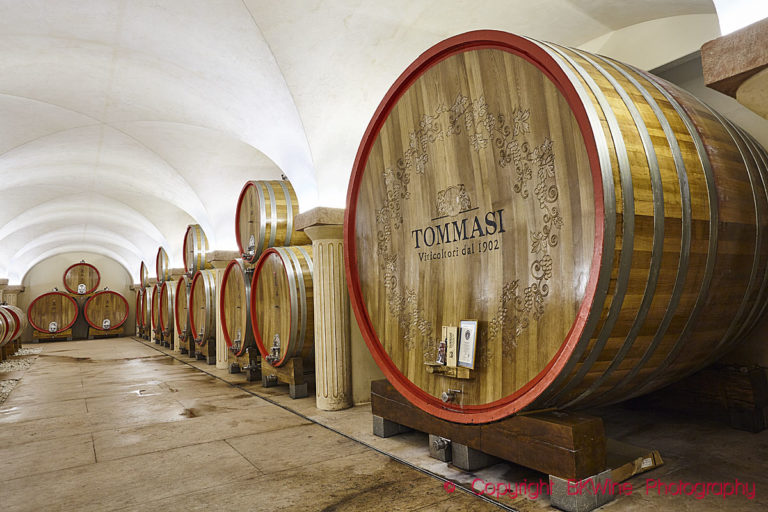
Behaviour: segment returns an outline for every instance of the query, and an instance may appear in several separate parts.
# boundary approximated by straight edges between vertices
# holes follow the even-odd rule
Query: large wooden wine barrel
[[[293,246],[267,249],[262,255],[255,266],[251,287],[251,318],[255,340],[261,354],[271,365],[279,367],[286,363],[289,358],[300,357],[310,366],[314,361],[314,327],[312,246]]]
[[[244,260],[239,258],[231,261],[225,269],[222,278],[219,300],[220,315],[224,340],[227,346],[234,351],[236,356],[244,355],[246,348],[255,347],[253,332],[251,325],[250,302],[252,270],[248,269]]]
[[[754,139],[686,92],[647,73],[603,57],[495,31],[480,31],[457,36],[431,48],[403,73],[380,104],[362,140],[351,177],[345,221],[345,259],[352,306],[371,353],[392,384],[415,405],[443,419],[464,423],[489,422],[524,409],[579,407],[616,402],[656,389],[715,360],[752,326],[765,308],[768,257],[766,152]],[[442,326],[458,326],[463,320],[477,320],[474,369],[458,371],[434,364],[441,349]]]
[[[177,280],[174,301],[174,312],[175,326],[181,340],[185,341],[187,336],[190,335],[189,298],[189,293],[191,284],[191,280],[188,276],[184,275]]]
[[[190,328],[190,333],[198,345],[203,345],[207,339],[215,339],[216,317],[216,305],[215,301],[216,293],[216,282],[215,273],[210,270],[199,270],[194,276],[190,288],[189,306]]]
[[[86,320],[91,327],[100,330],[109,330],[119,328],[128,319],[129,309],[128,301],[120,294],[110,290],[103,290],[95,294],[86,301],[84,308],[84,313]]]
[[[6,304],[1,304],[0,308],[12,317],[14,324],[14,328],[8,332],[8,341],[13,341],[19,338],[27,324],[27,318],[25,313],[17,306]]]
[[[183,260],[185,269],[191,276],[199,270],[211,268],[210,262],[207,260],[208,256],[209,248],[208,240],[200,225],[189,225],[185,233],[183,245]]]
[[[143,289],[137,289],[136,292],[135,317],[138,328],[143,327],[143,314],[142,316],[143,305],[142,301],[143,297]]]
[[[159,335],[161,332],[159,320],[160,304],[160,284],[154,284],[151,288],[152,293],[151,300],[150,312],[151,326],[152,331]]]
[[[159,321],[160,329],[164,336],[169,336],[173,334],[174,322],[174,311],[176,283],[169,281],[164,281],[160,288],[159,311]]]
[[[18,328],[16,321],[14,317],[9,310],[6,310],[0,307],[0,347],[2,347],[13,340],[13,334]]]
[[[78,294],[82,295],[89,294],[95,291],[100,282],[100,273],[96,267],[83,261],[67,267],[63,275],[63,283],[67,291],[74,294]]]
[[[49,292],[36,297],[29,306],[27,312],[27,316],[29,323],[35,330],[46,333],[56,333],[65,331],[71,327],[76,321],[78,314],[78,306],[75,300],[67,294],[60,292]]]
[[[147,267],[143,260],[140,265],[140,287],[145,288],[149,286],[149,275]]]
[[[156,256],[156,260],[155,264],[156,270],[156,278],[159,284],[165,281],[171,279],[171,275],[170,262],[168,255],[163,247],[159,247]]]
[[[235,221],[235,230],[238,247],[243,258],[250,263],[256,262],[265,249],[272,247],[310,244],[308,237],[301,231],[295,231],[294,218],[299,212],[299,203],[295,192],[290,182],[286,180],[274,180],[270,181],[249,181],[244,185],[237,202]]]

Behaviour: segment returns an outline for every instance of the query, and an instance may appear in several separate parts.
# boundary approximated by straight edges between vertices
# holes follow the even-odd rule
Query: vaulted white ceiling
[[[343,206],[348,178],[359,141],[380,99],[402,70],[427,48],[446,37],[474,29],[499,29],[575,46],[639,23],[676,16],[715,15],[712,0],[473,0],[161,0],[0,0],[0,275],[17,284],[33,264],[54,254],[79,250],[108,255],[126,267],[136,279],[142,259],[152,266],[158,246],[164,246],[175,266],[180,266],[182,239],[187,223],[201,223],[214,249],[235,249],[234,216],[236,199],[246,179],[278,179],[283,172],[297,189],[302,211],[317,205]]]

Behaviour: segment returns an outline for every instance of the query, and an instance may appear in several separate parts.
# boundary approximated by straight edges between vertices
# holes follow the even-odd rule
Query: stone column
[[[338,410],[352,407],[352,397],[350,343],[350,307],[343,260],[343,227],[344,209],[317,208],[296,216],[296,228],[305,232],[312,241],[313,255],[314,335],[315,356],[316,400],[317,407],[322,410]]]
[[[2,302],[18,307],[19,305],[18,295],[24,291],[25,287],[21,285],[17,285],[13,286],[6,286],[2,293]]]

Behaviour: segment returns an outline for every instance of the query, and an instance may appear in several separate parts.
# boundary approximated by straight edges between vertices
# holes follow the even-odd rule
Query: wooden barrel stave
[[[50,332],[49,327],[50,323],[55,321],[58,327],[55,332],[63,332],[70,328],[76,321],[78,314],[78,306],[74,299],[61,292],[49,292],[39,296],[35,299],[30,304],[27,310],[27,318],[29,323],[35,330],[46,333]]]
[[[235,232],[239,250],[245,260],[250,263],[255,263],[267,248],[279,246],[302,245],[312,243],[303,232],[295,230],[294,220],[299,211],[299,203],[295,192],[290,182],[286,180],[273,180],[269,181],[250,181],[245,184],[238,198],[235,220]]]
[[[84,313],[87,323],[93,328],[99,330],[110,330],[119,328],[124,324],[128,317],[129,310],[128,301],[120,294],[114,291],[108,290],[103,290],[90,297],[86,302],[84,308]],[[110,324],[108,329],[105,329],[103,322],[109,320]]]
[[[151,288],[150,317],[152,331],[159,335],[161,334],[160,321],[159,322],[160,302],[160,290],[161,284],[154,284]]]
[[[190,323],[190,332],[193,338],[198,345],[203,345],[208,340],[215,340],[216,316],[216,305],[215,301],[216,293],[216,278],[214,272],[210,270],[199,270],[195,274],[190,287],[189,309]]]
[[[18,328],[14,317],[9,310],[0,307],[0,347],[4,346],[8,343],[12,341],[14,331]]]
[[[147,267],[143,261],[141,261],[139,274],[140,278],[140,288],[147,288],[149,285],[149,275]]]
[[[185,341],[190,332],[189,319],[189,301],[191,280],[187,275],[182,275],[176,285],[176,290],[174,296],[174,313],[175,327],[181,340]]]
[[[384,99],[362,142],[351,181],[345,233],[348,280],[355,313],[372,354],[395,386],[417,405],[445,419],[463,422],[492,421],[526,407],[573,407],[615,402],[662,386],[712,360],[754,323],[765,307],[768,248],[764,229],[767,209],[764,150],[689,95],[645,73],[616,62],[582,52],[489,31],[452,38],[429,51],[402,76]],[[544,145],[536,146],[545,135],[556,158],[568,149],[571,177],[560,173],[561,162],[538,167],[553,173],[559,190],[552,202],[564,213],[565,229],[546,231],[562,237],[548,272],[584,291],[575,296],[554,281],[546,283],[552,305],[522,335],[494,337],[495,321],[519,321],[523,303],[503,300],[497,315],[490,303],[501,293],[483,279],[487,274],[473,262],[451,268],[455,259],[423,271],[408,244],[429,231],[413,219],[436,217],[429,205],[416,205],[413,197],[428,202],[448,184],[464,183],[474,206],[491,199],[509,210],[505,221],[520,231],[520,246],[532,245],[524,236],[524,218],[503,189],[526,181],[501,182],[482,150],[518,131],[526,135],[526,146],[498,145],[511,159],[531,154],[532,187]],[[471,382],[425,372],[424,365],[436,328],[480,316],[480,363]],[[503,258],[488,256],[488,269],[526,268],[522,253],[513,249]],[[506,119],[518,123],[488,144],[481,129]],[[463,390],[455,403],[443,404],[436,399],[448,387]],[[462,283],[451,271],[480,277],[457,288],[441,288],[444,282]],[[586,147],[586,153],[567,142],[569,122]],[[594,190],[594,223],[588,223],[590,198],[582,196],[589,187]],[[575,280],[567,265],[589,270],[584,282]],[[572,257],[562,249],[574,243],[582,256]],[[434,170],[429,158],[441,162],[440,184]],[[475,137],[473,149],[454,133]],[[583,256],[591,236],[595,258]],[[592,170],[592,183],[581,169],[587,160]],[[510,113],[505,117],[482,117],[493,110]],[[417,97],[410,87],[435,94]],[[553,326],[566,326],[559,339]],[[421,129],[413,128],[414,119],[422,119]],[[733,275],[716,269],[741,269]],[[409,145],[409,135],[422,145]],[[396,217],[406,207],[408,216]]]
[[[0,308],[1,308],[10,314],[13,318],[14,324],[14,328],[8,335],[9,341],[13,341],[19,338],[22,334],[27,325],[27,318],[22,309],[16,306],[7,304],[3,304]]]
[[[100,282],[100,273],[96,267],[83,261],[79,263],[73,264],[65,270],[63,277],[63,283],[67,291],[74,294],[90,294],[96,290]],[[85,287],[84,293],[79,293],[78,286],[83,283]]]
[[[251,324],[251,305],[250,301],[251,289],[251,278],[253,270],[248,268],[243,259],[238,258],[231,261],[225,269],[222,277],[219,306],[223,338],[228,347],[233,350],[236,356],[242,356],[248,348],[255,347],[255,341]]]
[[[312,246],[292,246],[271,248],[263,252],[255,267],[251,285],[251,322],[255,341],[263,358],[274,366],[282,366],[291,358],[300,356],[308,366],[314,363],[314,320],[312,278],[313,267],[312,260]],[[279,355],[276,359],[270,355],[275,335],[279,336]]]

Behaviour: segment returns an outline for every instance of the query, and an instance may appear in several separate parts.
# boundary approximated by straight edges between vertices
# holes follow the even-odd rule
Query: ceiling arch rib
[[[63,244],[80,242],[89,243],[101,243],[112,247],[125,256],[141,256],[147,248],[141,249],[126,239],[119,233],[104,228],[89,228],[87,232],[80,232],[77,227],[67,227],[49,232],[32,240],[20,248],[9,261],[11,265],[33,259],[39,253],[57,247]]]
[[[8,278],[10,282],[14,282],[21,283],[30,269],[40,262],[46,259],[59,254],[89,252],[105,256],[110,258],[122,266],[135,282],[138,282],[138,268],[134,271],[131,270],[132,265],[119,253],[109,248],[97,243],[78,243],[76,244],[67,244],[41,253],[32,259],[20,270],[23,267],[16,267],[9,271]]]

